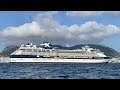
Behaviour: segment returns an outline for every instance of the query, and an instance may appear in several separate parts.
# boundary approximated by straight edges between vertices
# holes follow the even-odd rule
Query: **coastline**
[[[10,57],[0,57],[0,63],[10,63]]]

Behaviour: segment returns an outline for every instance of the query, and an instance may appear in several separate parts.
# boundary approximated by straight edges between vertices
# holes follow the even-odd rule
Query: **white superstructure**
[[[60,49],[54,48],[50,48],[50,44],[48,43],[40,44],[40,45],[38,48],[35,44],[34,46],[31,42],[31,44],[27,44],[27,45],[22,44],[20,48],[11,54],[10,59],[11,57],[11,62],[72,62],[87,63],[101,63],[106,62],[108,61],[107,57],[108,58],[105,54],[98,49],[90,48],[89,46],[85,46],[80,49],[72,50]]]

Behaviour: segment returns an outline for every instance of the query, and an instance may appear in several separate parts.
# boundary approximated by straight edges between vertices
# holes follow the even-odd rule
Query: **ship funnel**
[[[42,44],[39,45],[45,47],[50,47],[50,43],[44,43]]]

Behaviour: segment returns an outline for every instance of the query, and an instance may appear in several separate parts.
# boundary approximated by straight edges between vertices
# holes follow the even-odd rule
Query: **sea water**
[[[120,79],[120,63],[111,63],[95,64],[91,64],[69,63],[0,63],[0,79]]]

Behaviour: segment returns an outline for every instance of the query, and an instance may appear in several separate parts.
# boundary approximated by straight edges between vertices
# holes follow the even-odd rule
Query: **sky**
[[[120,52],[120,11],[0,11],[0,50],[3,50],[4,47],[10,44],[18,44],[32,42],[38,44],[46,41],[54,44],[58,44],[63,45],[70,46],[78,44],[83,44],[87,43],[92,44],[99,44],[103,45],[108,46]]]

